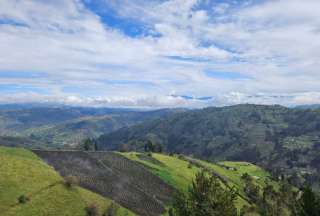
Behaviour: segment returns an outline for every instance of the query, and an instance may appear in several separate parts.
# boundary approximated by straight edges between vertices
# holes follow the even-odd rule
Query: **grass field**
[[[63,167],[67,167],[66,161],[70,162],[70,156],[74,157],[76,167],[86,173],[85,167],[79,166],[78,162],[81,161],[84,166],[89,166],[89,161],[102,163],[107,169],[122,175],[118,182],[125,188],[123,185],[131,185],[144,190],[150,197],[159,196],[158,199],[167,200],[166,193],[161,193],[155,189],[161,188],[163,191],[168,184],[182,191],[187,191],[197,172],[203,168],[207,168],[217,175],[224,183],[224,187],[237,187],[239,194],[236,204],[239,210],[244,205],[249,205],[248,200],[244,191],[245,183],[241,176],[246,173],[251,176],[256,184],[263,188],[267,181],[272,184],[277,188],[279,187],[278,183],[271,180],[270,174],[259,167],[249,163],[243,162],[232,162],[228,161],[216,163],[212,163],[187,157],[170,156],[162,154],[153,153],[152,156],[146,154],[133,152],[127,153],[120,153],[102,152],[98,153],[68,152],[58,152],[47,152],[47,154],[55,158],[56,162]],[[77,186],[69,189],[63,184],[63,178],[50,166],[43,161],[35,154],[28,150],[15,148],[0,147],[0,211],[2,216],[32,216],[37,215],[42,216],[86,216],[85,208],[91,204],[95,203],[100,213],[105,212],[111,203],[111,200],[95,193]],[[128,210],[121,207],[118,212],[119,216],[130,215],[135,215]],[[23,195],[31,199],[23,204],[19,203],[18,198]],[[105,177],[103,184],[109,183],[109,189],[115,188],[110,185],[111,179]],[[73,172],[77,168],[73,167],[69,172]],[[106,173],[105,167],[101,172]],[[139,195],[133,190],[135,196]],[[96,177],[93,182],[97,183]]]
[[[66,188],[63,183],[63,179],[56,171],[41,160],[34,154],[27,150],[14,148],[0,147],[0,211],[2,216],[32,216],[37,215],[42,216],[86,216],[85,208],[89,205],[95,203],[100,213],[104,212],[108,208],[112,201],[94,193],[79,187],[74,187],[70,189]],[[127,215],[134,215],[131,212],[121,207],[118,212],[118,216]],[[19,203],[17,198],[22,195],[27,196],[30,200],[23,204]]]
[[[205,161],[193,159],[186,157],[184,159],[180,159],[176,156],[170,156],[161,154],[153,153],[151,158],[145,154],[131,152],[129,153],[120,153],[130,159],[138,162],[142,164],[155,174],[174,187],[183,191],[187,191],[187,190],[195,176],[195,174],[201,169],[197,166],[193,165],[190,168],[188,160],[195,161],[205,167],[209,168],[227,181],[228,186],[237,188],[240,195],[237,200],[237,206],[239,209],[244,205],[249,205],[248,200],[244,191],[244,186],[245,184],[241,177],[245,173],[249,174],[261,188],[265,186],[265,182],[268,181],[272,183],[276,188],[278,187],[277,183],[272,181],[270,177],[270,174],[261,168],[250,163],[242,162],[231,162],[229,161],[217,163],[210,163]]]
[[[138,156],[142,155],[139,153],[132,152],[128,153],[120,153],[130,159],[138,162],[143,164],[150,169],[153,173],[161,178],[166,182],[174,187],[183,191],[187,191],[188,188],[194,178],[196,173],[200,171],[200,169],[196,167],[188,168],[188,162],[184,161],[185,160],[180,160],[176,157],[167,156],[167,155],[153,153],[152,156],[153,160],[148,160],[148,158],[142,159]]]

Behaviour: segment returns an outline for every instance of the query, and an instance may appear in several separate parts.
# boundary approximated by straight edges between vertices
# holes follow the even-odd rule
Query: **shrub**
[[[99,215],[98,210],[98,209],[97,205],[93,203],[93,204],[90,205],[85,208],[87,216],[97,216]]]
[[[18,202],[21,204],[23,204],[29,201],[31,199],[29,197],[25,195],[22,195],[18,197]]]
[[[242,174],[241,179],[245,181],[245,182],[252,181],[253,180],[251,176],[247,173],[243,173],[245,174]]]
[[[77,177],[75,176],[70,175],[66,177],[65,178],[64,183],[67,188],[70,188],[76,185],[78,185],[79,181]]]
[[[185,160],[185,156],[181,154],[179,154],[178,157],[178,159],[183,160]]]
[[[189,162],[188,164],[188,168],[191,169],[193,167],[192,163]]]

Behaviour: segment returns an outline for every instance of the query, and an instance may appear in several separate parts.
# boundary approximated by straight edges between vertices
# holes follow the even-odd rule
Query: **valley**
[[[172,109],[149,111],[79,108],[36,108],[5,110],[0,110],[0,116],[2,120],[0,144],[0,211],[6,216],[20,215],[24,216],[43,215],[50,216],[73,215],[90,216],[93,211],[95,216],[114,215],[137,215],[146,216],[171,215],[177,194],[187,194],[195,184],[195,180],[201,171],[217,179],[223,190],[234,193],[234,204],[237,215],[258,216],[271,211],[286,216],[292,215],[293,208],[290,203],[295,202],[304,186],[309,183],[316,191],[319,181],[319,146],[320,134],[319,130],[320,114],[319,109],[297,109],[274,106],[250,105],[247,104],[227,107],[192,110]]]

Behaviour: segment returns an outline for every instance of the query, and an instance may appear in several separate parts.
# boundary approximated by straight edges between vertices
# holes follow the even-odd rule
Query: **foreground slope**
[[[126,153],[112,152],[94,152],[72,151],[49,151],[35,150],[34,152],[63,175],[71,174],[80,178],[80,185],[95,192],[112,199],[139,215],[159,215],[164,214],[171,203],[171,199],[176,191],[180,190],[186,192],[196,174],[202,169],[206,169],[221,180],[224,187],[236,187],[238,194],[236,203],[239,211],[244,205],[254,207],[255,203],[248,195],[245,190],[246,184],[243,178],[244,174],[248,174],[253,180],[254,184],[258,186],[262,192],[267,183],[272,185],[277,189],[280,184],[271,178],[270,174],[259,167],[249,163],[243,162],[227,162],[211,163],[180,155],[172,155],[139,153],[133,152]]]
[[[34,154],[28,150],[4,147],[0,147],[0,211],[2,216],[32,216],[36,215],[57,216],[86,216],[85,208],[91,204],[95,203],[102,214],[111,204],[111,200],[105,198],[88,190],[78,187],[67,189],[63,183],[63,179],[54,169],[43,162]],[[133,215],[130,211],[120,207],[118,215]],[[18,198],[23,195],[31,200],[23,204],[18,202]]]
[[[125,207],[142,216],[159,215],[165,213],[165,207],[170,203],[170,199],[175,191],[174,188],[167,184],[158,177],[154,175],[142,166],[116,153],[110,152],[94,152],[72,151],[49,151],[35,150],[34,152],[49,164],[53,166],[62,176],[73,175],[78,177],[80,185],[103,196],[108,197]]]

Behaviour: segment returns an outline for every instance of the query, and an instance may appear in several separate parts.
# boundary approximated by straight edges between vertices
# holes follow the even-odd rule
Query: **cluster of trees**
[[[309,186],[306,186],[303,190],[301,198],[295,203],[297,204],[293,206],[293,214],[296,216],[319,216],[320,214],[320,195],[315,193]]]
[[[228,216],[237,216],[237,210],[234,203],[237,197],[235,189],[224,189],[221,184],[221,183],[217,178],[205,171],[201,171],[203,172],[198,173],[189,190],[187,194],[180,192],[175,197],[172,207],[169,211],[169,216],[208,216],[210,215],[215,216],[219,216],[223,215]]]
[[[163,148],[161,144],[153,142],[149,140],[146,140],[144,146],[144,151],[147,152],[156,152],[161,153],[163,150]]]
[[[81,149],[87,151],[97,151],[98,149],[98,145],[96,140],[94,139],[88,138],[84,140],[82,144]]]
[[[197,175],[187,193],[179,192],[175,197],[172,206],[169,210],[169,216],[225,216],[250,215],[253,213],[263,216],[281,216],[285,215],[302,216],[320,216],[320,196],[313,191],[309,186],[300,191],[295,190],[292,186],[285,182],[281,183],[280,188],[276,190],[272,185],[267,183],[265,188],[261,189],[257,186],[249,175],[244,175],[243,179],[246,185],[245,187],[245,191],[252,202],[252,206],[244,206],[238,214],[235,204],[238,195],[237,191],[233,188],[224,187],[218,178],[205,171],[201,171]]]

